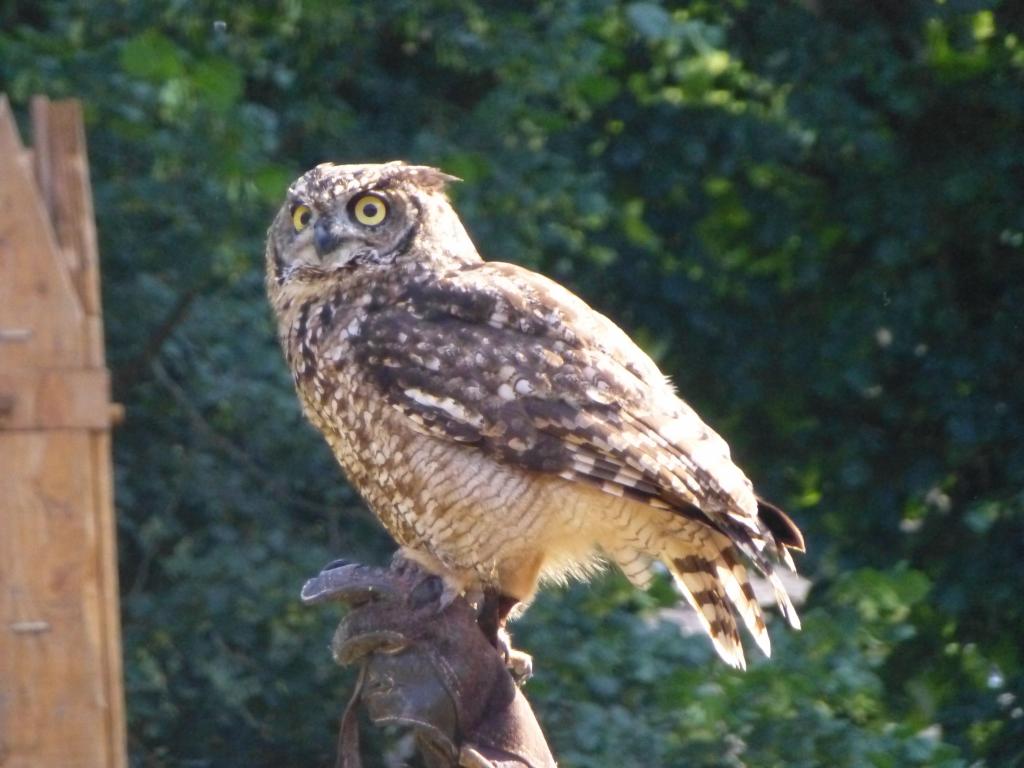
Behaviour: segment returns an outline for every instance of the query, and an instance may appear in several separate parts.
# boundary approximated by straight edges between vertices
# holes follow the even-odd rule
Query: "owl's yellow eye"
[[[293,225],[296,232],[300,232],[308,226],[312,219],[312,211],[308,206],[300,204],[293,209],[292,216]]]
[[[352,212],[357,222],[366,226],[373,226],[381,224],[387,216],[387,204],[381,197],[371,194],[367,194],[358,198],[352,206]]]

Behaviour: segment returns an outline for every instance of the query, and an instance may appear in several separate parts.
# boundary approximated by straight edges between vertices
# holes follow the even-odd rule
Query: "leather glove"
[[[555,762],[529,704],[507,670],[503,657],[487,640],[477,624],[476,611],[461,597],[444,604],[442,580],[403,560],[401,567],[383,568],[350,563],[332,564],[304,585],[301,596],[306,604],[340,600],[351,608],[338,627],[332,645],[335,660],[342,665],[360,664],[362,671],[344,716],[339,737],[338,768],[360,768],[357,709],[360,705],[374,724],[404,724],[415,729],[417,747],[429,768],[460,766],[476,768],[555,768]]]

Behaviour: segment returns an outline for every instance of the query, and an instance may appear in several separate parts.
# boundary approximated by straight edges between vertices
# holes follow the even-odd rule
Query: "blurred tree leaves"
[[[182,53],[173,42],[156,30],[150,29],[125,41],[121,48],[120,59],[122,69],[130,76],[156,83],[179,78],[183,76],[185,69],[182,59]]]
[[[84,100],[103,257],[109,357],[129,420],[117,434],[118,506],[132,756],[136,765],[326,765],[346,684],[325,653],[333,617],[295,605],[302,578],[336,555],[383,560],[392,545],[345,486],[322,441],[301,421],[262,298],[262,238],[287,182],[315,162],[402,158],[440,165],[467,180],[451,191],[484,255],[536,267],[566,283],[630,330],[673,376],[683,393],[729,441],[764,493],[789,507],[807,532],[811,550],[800,566],[815,582],[800,634],[773,629],[774,658],[740,675],[715,662],[704,639],[684,637],[658,612],[673,600],[666,584],[639,595],[617,576],[543,595],[519,625],[518,641],[535,655],[539,672],[529,688],[564,765],[889,766],[1024,766],[1024,677],[1020,628],[1024,623],[1024,390],[1018,382],[1024,343],[1024,13],[1010,1],[872,3],[544,2],[240,3],[50,2],[0,4],[0,87],[22,108],[34,92]]]

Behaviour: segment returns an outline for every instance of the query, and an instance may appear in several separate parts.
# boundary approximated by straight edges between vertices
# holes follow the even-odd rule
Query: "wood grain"
[[[124,711],[110,439],[111,408],[108,373],[104,362],[97,249],[80,106],[74,102],[33,101],[34,152],[24,149],[5,98],[0,94],[0,767],[14,768],[123,768],[126,764]]]

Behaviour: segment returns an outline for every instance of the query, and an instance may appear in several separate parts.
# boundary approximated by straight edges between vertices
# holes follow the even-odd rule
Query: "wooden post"
[[[0,94],[0,767],[11,768],[122,768],[126,765],[124,709],[110,447],[111,405],[103,349],[97,247],[81,108],[77,102],[34,99],[31,110],[35,147],[31,152],[22,145],[6,98]]]

